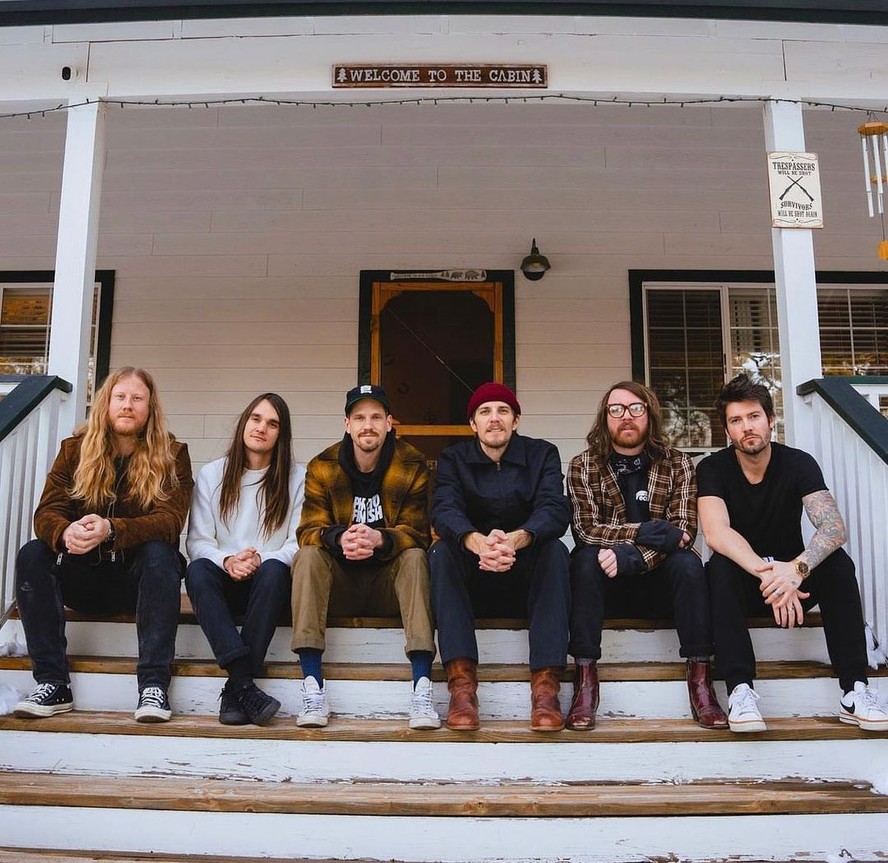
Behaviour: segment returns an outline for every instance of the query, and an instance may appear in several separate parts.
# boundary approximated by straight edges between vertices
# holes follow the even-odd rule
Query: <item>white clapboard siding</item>
[[[304,462],[340,435],[342,395],[357,379],[358,275],[361,269],[475,267],[515,270],[534,235],[554,265],[542,283],[516,277],[516,377],[526,433],[552,439],[565,461],[581,450],[599,397],[608,384],[631,375],[627,270],[634,268],[769,268],[773,265],[766,217],[761,112],[743,108],[444,104],[419,108],[407,106],[301,109],[267,106],[109,110],[107,166],[104,176],[98,266],[117,272],[111,364],[141,363],[155,372],[174,432],[189,443],[196,468],[224,452],[235,416],[256,392],[268,389],[283,393],[293,411],[297,456]],[[0,123],[0,208],[5,267],[51,269],[64,137],[63,115]],[[859,178],[857,137],[842,114],[806,113],[809,145],[830,168],[822,180],[831,205],[830,220],[816,238],[819,269],[860,268],[848,260],[870,254],[869,224],[859,195],[848,190]],[[79,44],[74,34],[95,31],[95,73],[119,51],[130,61],[160,48],[140,41],[156,24],[98,28],[74,24],[61,44]],[[782,58],[783,44],[747,35],[731,62]],[[260,35],[288,25],[253,21]],[[362,22],[380,33],[396,23]],[[604,43],[618,45],[624,37],[611,32]],[[187,44],[188,39],[164,36],[156,41]],[[103,33],[131,33],[119,43]],[[212,34],[229,25],[207,22]],[[701,43],[684,55],[690,63]],[[667,36],[659,51],[675,46]]]

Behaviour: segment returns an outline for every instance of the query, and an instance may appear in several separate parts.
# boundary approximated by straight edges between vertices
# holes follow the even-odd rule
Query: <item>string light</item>
[[[805,107],[868,113],[888,113],[888,105],[877,107],[846,104],[807,99],[775,99],[768,97],[724,96],[693,99],[667,99],[649,100],[627,99],[616,96],[610,99],[562,93],[505,96],[436,96],[401,98],[382,97],[378,99],[354,101],[288,99],[254,96],[201,100],[159,100],[86,99],[80,102],[62,103],[49,108],[0,114],[0,120],[5,119],[42,117],[99,102],[122,109],[126,107],[158,107],[210,108],[238,105],[260,104],[281,107],[311,108],[376,107],[413,105],[484,104],[542,103],[546,102],[583,103],[597,107],[601,104],[634,107],[673,106],[683,108],[738,104],[766,104],[778,101]]]

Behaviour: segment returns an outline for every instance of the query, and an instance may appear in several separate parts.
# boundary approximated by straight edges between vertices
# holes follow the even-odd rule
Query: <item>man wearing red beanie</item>
[[[439,650],[447,675],[450,698],[447,727],[456,730],[477,730],[480,726],[477,692],[478,651],[474,625],[474,616],[529,618],[531,686],[531,729],[539,731],[560,731],[564,725],[558,697],[561,673],[566,663],[570,602],[568,550],[561,540],[570,518],[558,451],[550,442],[518,435],[521,407],[514,393],[503,384],[491,382],[478,386],[468,402],[468,418],[476,438],[449,446],[440,454],[432,508],[432,524],[441,538],[430,551],[431,599],[438,630]]]

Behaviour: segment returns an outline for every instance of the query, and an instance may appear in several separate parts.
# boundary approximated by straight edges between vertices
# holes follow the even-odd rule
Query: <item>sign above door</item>
[[[438,65],[386,64],[382,65],[343,64],[333,66],[333,88],[340,88],[499,88],[544,89],[548,87],[547,65],[543,64],[532,65],[522,64],[442,64]]]

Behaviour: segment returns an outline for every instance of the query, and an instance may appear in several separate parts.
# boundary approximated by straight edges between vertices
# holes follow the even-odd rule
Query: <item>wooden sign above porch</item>
[[[333,66],[333,88],[496,88],[545,89],[548,85],[546,64],[462,64],[420,65],[398,64],[370,65],[345,64]]]

